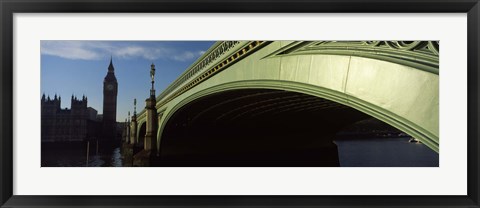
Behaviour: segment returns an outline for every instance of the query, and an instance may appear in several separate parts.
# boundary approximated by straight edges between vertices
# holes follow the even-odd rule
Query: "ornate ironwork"
[[[219,72],[232,64],[241,58],[262,46],[266,45],[267,41],[244,41],[245,45],[231,53],[231,49],[239,45],[240,41],[225,41],[216,46],[213,50],[209,50],[208,54],[205,55],[184,73],[157,98],[157,101],[161,101],[156,106],[161,106],[165,103],[202,82],[214,74]],[[228,56],[218,61],[219,58],[227,52],[230,52]],[[193,79],[189,79],[196,75],[198,75]],[[170,93],[175,90],[173,94]],[[211,64],[215,61],[214,65]],[[183,87],[179,86],[183,84]]]
[[[240,43],[240,41],[223,41],[201,57],[200,60],[195,63],[189,68],[162,93],[159,97],[161,98],[165,96],[174,90],[179,86],[195,75],[200,71],[205,68],[210,64],[215,61],[221,56]]]
[[[296,55],[303,54],[319,54],[344,55],[364,57],[387,61],[405,65],[433,73],[438,74],[439,66],[439,41],[297,41],[268,56]]]

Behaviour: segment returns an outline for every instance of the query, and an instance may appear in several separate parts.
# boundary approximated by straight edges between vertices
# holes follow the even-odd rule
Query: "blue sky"
[[[117,121],[123,122],[127,116],[127,111],[133,111],[133,99],[137,98],[137,113],[145,107],[145,99],[149,96],[150,82],[149,72],[152,61],[156,66],[155,85],[157,96],[214,43],[210,41],[61,41],[41,40],[41,92],[53,98],[55,94],[60,95],[62,99],[61,108],[70,108],[70,99],[72,94],[81,97],[85,94],[88,98],[88,106],[96,109],[100,115],[103,109],[103,80],[107,73],[110,57],[113,56],[113,63],[118,84],[117,109]]]

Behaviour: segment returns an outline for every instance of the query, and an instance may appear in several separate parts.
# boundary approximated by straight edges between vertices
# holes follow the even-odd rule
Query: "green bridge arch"
[[[217,43],[161,95],[157,97],[157,111],[159,115],[157,134],[157,150],[161,142],[162,134],[167,122],[177,110],[194,100],[219,92],[240,89],[272,89],[296,92],[310,95],[330,100],[351,107],[391,125],[413,136],[435,151],[439,151],[439,105],[438,47],[433,47],[431,42],[422,42],[398,44],[397,48],[389,44],[359,42],[324,45],[316,43],[287,41],[261,42],[240,41],[223,54],[216,54],[219,58],[207,64],[199,72],[193,73],[195,67],[203,60],[208,60],[208,55],[214,53],[214,49],[222,43]],[[407,44],[415,44],[403,48]]]

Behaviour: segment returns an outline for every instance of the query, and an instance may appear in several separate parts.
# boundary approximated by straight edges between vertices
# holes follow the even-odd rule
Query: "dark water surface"
[[[340,165],[343,167],[438,167],[439,163],[439,155],[428,147],[420,143],[413,143],[409,142],[410,137],[403,137],[399,138],[376,138],[354,139],[340,139],[335,141],[338,147]],[[42,144],[42,154],[41,163],[42,167],[83,167],[87,166],[87,147],[86,143],[76,143],[74,144],[63,145],[47,144]],[[120,147],[116,147],[105,150],[100,149],[97,154],[96,144],[90,144],[88,162],[88,167],[122,167],[122,157]]]
[[[83,143],[74,143],[66,145],[52,144],[42,144],[42,156],[41,163],[42,167],[111,167],[122,167],[122,156],[120,151],[120,147],[115,147],[107,149],[103,149],[99,148],[98,153],[95,143],[90,144],[88,160],[88,165],[87,162],[87,144],[82,142]]]
[[[340,163],[342,167],[439,167],[439,154],[432,150],[428,147],[421,143],[415,143],[409,142],[410,137],[401,137],[399,138],[379,138],[357,139],[346,139],[336,140],[335,142],[338,148]]]

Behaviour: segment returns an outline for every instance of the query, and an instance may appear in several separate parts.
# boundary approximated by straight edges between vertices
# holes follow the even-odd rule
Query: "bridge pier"
[[[144,150],[151,151],[156,145],[156,133],[157,119],[156,106],[156,101],[155,97],[150,97],[150,98],[146,100],[146,104],[147,122],[145,139],[144,146]]]
[[[137,139],[136,137],[137,133],[137,124],[136,115],[135,113],[132,117],[130,128],[130,139],[129,143],[132,144],[132,145],[136,143]]]
[[[122,140],[122,142],[127,143],[129,142],[130,136],[130,111],[128,112],[128,116],[125,120],[124,130],[124,134]]]
[[[150,166],[151,162],[151,158],[155,156],[156,140],[157,118],[156,105],[156,101],[155,96],[151,96],[150,98],[146,99],[146,113],[147,117],[146,126],[146,131],[144,145],[143,149],[139,152],[133,156],[133,166]]]
[[[121,164],[125,167],[131,167],[133,164],[133,145],[129,143],[123,143],[121,147],[121,152],[123,159],[123,164]]]
[[[136,113],[134,110],[134,113],[131,118],[131,121],[128,122],[127,129],[127,137],[125,143],[122,144],[121,150],[123,158],[123,166],[128,167],[132,166],[133,164],[133,158],[135,145],[137,142],[137,137],[136,139],[137,131],[137,126]]]

